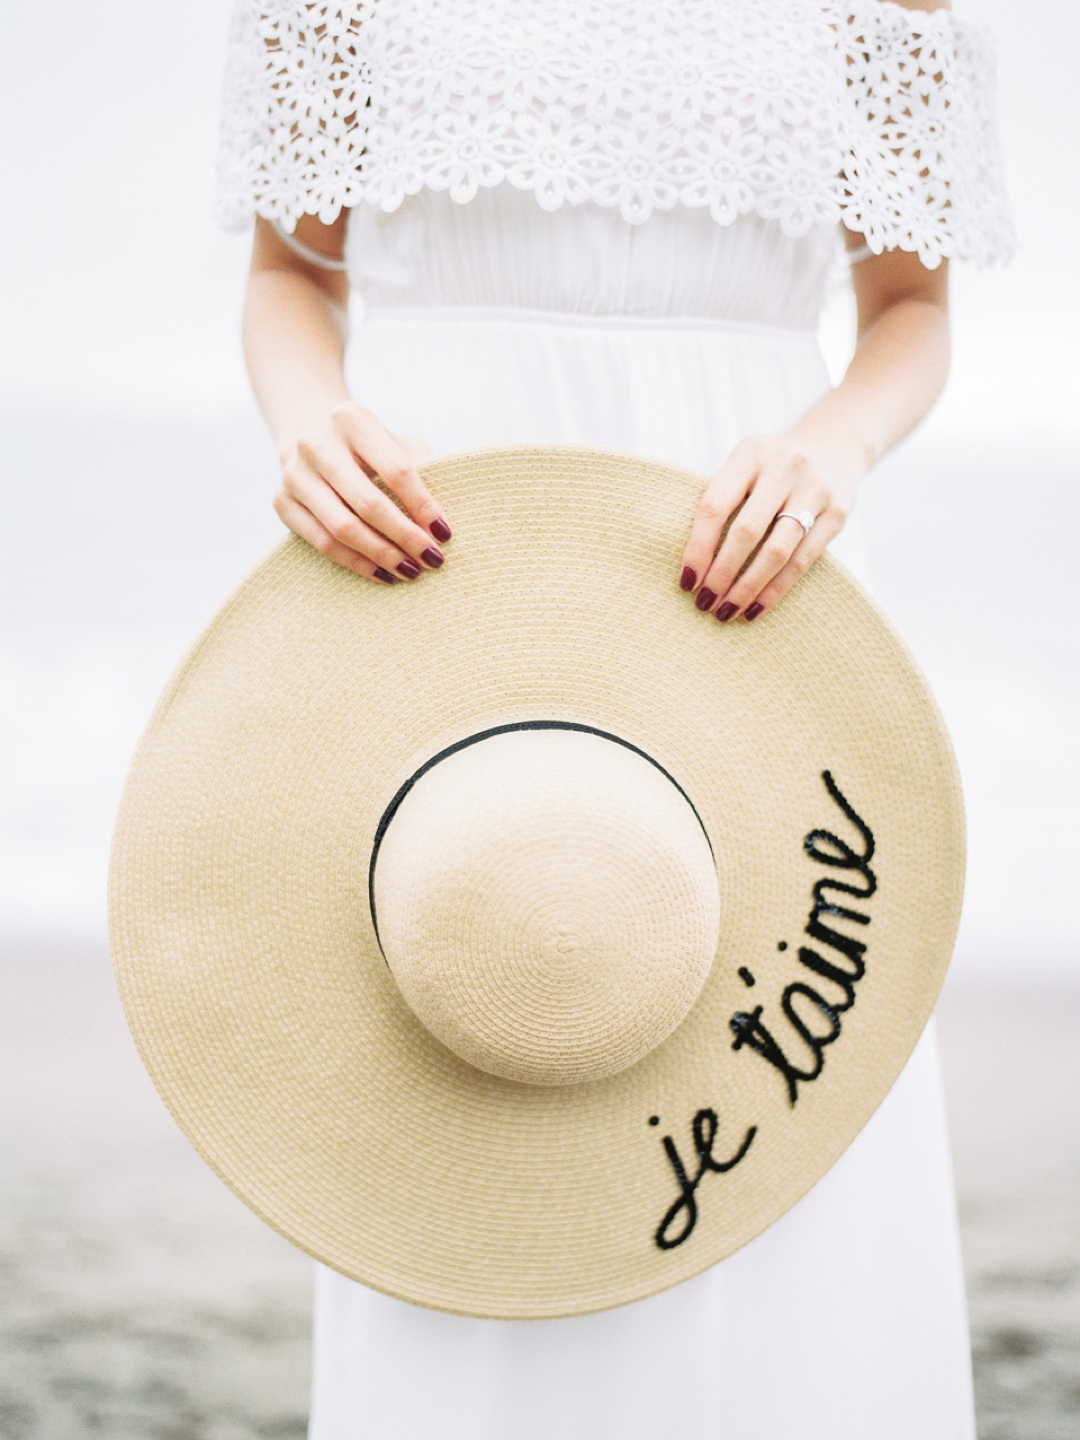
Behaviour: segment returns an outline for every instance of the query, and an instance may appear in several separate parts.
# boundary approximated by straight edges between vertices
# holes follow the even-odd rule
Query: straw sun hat
[[[776,611],[749,625],[720,625],[699,613],[673,581],[702,477],[630,456],[576,449],[515,449],[456,456],[427,465],[424,476],[454,514],[458,538],[440,575],[390,589],[367,584],[289,538],[251,574],[204,633],[164,694],[134,761],[116,832],[111,887],[114,959],[127,1016],[153,1081],[191,1142],[237,1195],[287,1238],[343,1273],[410,1302],[476,1316],[536,1318],[588,1312],[645,1297],[701,1272],[771,1225],[826,1172],[877,1108],[912,1050],[939,991],[958,923],[963,867],[962,803],[950,745],[925,682],[880,612],[833,560],[824,557]]]

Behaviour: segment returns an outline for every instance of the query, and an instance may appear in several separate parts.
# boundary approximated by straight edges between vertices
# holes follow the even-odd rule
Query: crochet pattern
[[[218,215],[226,229],[243,229],[257,213],[291,230],[304,212],[332,222],[342,208],[365,202],[392,211],[425,186],[465,204],[482,188],[507,183],[530,192],[544,210],[587,201],[617,209],[631,225],[676,206],[707,207],[720,225],[750,213],[776,220],[794,238],[820,223],[840,222],[865,234],[871,250],[913,250],[930,269],[945,255],[985,262],[1008,257],[1012,243],[994,127],[994,63],[986,35],[947,11],[913,12],[884,0],[546,0],[343,0],[340,4],[282,0],[237,0],[225,84]]]

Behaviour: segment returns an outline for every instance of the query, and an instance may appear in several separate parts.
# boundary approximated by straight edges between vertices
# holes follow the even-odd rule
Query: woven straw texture
[[[289,538],[250,575],[193,647],[162,699],[132,764],[114,839],[110,903],[115,970],[129,1022],[153,1080],[182,1129],[212,1167],[254,1211],[311,1255],[366,1284],[415,1303],[475,1316],[534,1318],[589,1312],[638,1299],[688,1279],[743,1245],[795,1204],[841,1154],[883,1099],[922,1031],[943,980],[959,918],[963,873],[963,808],[952,751],[927,685],[883,616],[839,566],[824,557],[776,611],[751,624],[720,625],[697,612],[674,578],[703,477],[631,456],[579,449],[520,449],[455,456],[425,466],[425,477],[454,518],[455,539],[443,571],[391,589],[363,582]],[[538,720],[590,727],[638,748],[673,779],[697,812],[716,858],[719,939],[710,972],[685,1019],[642,1058],[606,1078],[552,1085],[505,1080],[467,1063],[432,1035],[407,1002],[377,941],[368,902],[368,873],[378,821],[406,781],[433,756],[483,731]],[[791,1084],[748,1021],[757,1014],[792,1069],[819,1075]],[[826,787],[824,771],[875,838],[868,866],[866,837]],[[420,924],[408,893],[386,903],[405,927]],[[784,1006],[813,1034],[832,1042],[807,1045]],[[802,961],[808,952],[831,964],[832,980]]]
[[[719,898],[713,854],[693,808],[659,769],[624,746],[588,732],[529,730],[496,735],[459,751],[430,769],[397,810],[380,848],[374,893],[379,939],[397,984],[421,1023],[462,1058],[490,1073],[527,1083],[568,1084],[604,1078],[636,1062],[668,1036],[688,1013],[708,976],[718,944]]]

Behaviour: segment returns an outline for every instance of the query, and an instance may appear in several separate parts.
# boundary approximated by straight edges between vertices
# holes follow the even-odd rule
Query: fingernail
[[[726,601],[719,608],[716,613],[716,618],[722,622],[728,622],[737,612],[739,607],[734,602]]]
[[[704,586],[698,593],[695,602],[696,608],[700,611],[705,611],[709,610],[717,598],[715,593]]]
[[[399,574],[408,579],[414,579],[422,573],[421,567],[411,560],[404,560],[397,565],[397,570]]]
[[[687,592],[692,591],[696,583],[696,572],[691,567],[687,566],[682,569],[680,580],[680,587],[682,591]]]
[[[422,552],[421,557],[426,564],[433,568],[440,568],[444,562],[444,556],[437,550],[433,547],[428,547]]]
[[[382,582],[391,585],[395,583],[395,577],[382,568],[376,567],[374,571],[374,576]]]
[[[431,522],[430,529],[431,533],[436,540],[443,543],[449,541],[452,537],[452,532],[450,528],[443,519],[438,518]]]
[[[748,621],[752,621],[763,612],[765,607],[757,602],[752,603],[745,612],[744,618]]]

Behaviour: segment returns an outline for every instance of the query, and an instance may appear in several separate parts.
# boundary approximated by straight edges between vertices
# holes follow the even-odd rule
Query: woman
[[[227,82],[222,217],[233,226],[257,217],[244,327],[248,369],[283,462],[275,506],[285,525],[327,556],[377,585],[427,583],[452,554],[452,522],[415,467],[427,454],[506,442],[586,443],[651,453],[711,474],[673,578],[708,622],[755,621],[774,606],[845,526],[866,470],[922,418],[940,393],[947,371],[946,257],[995,259],[1010,245],[987,110],[991,66],[979,36],[951,18],[877,0],[669,0],[669,4],[512,0],[361,0],[344,6],[240,0]],[[933,1036],[925,1037],[879,1113],[833,1170],[788,1215],[734,1257],[675,1290],[612,1312],[553,1322],[489,1322],[423,1311],[318,1270],[312,1440],[437,1436],[477,1440],[646,1440],[673,1432],[686,1440],[965,1439],[974,1435],[962,1277]],[[813,334],[839,232],[848,250],[859,315],[859,345],[842,383],[830,390]],[[351,287],[367,311],[349,341],[345,311]],[[592,543],[619,546],[617,512]],[[841,543],[857,569],[859,544],[849,528]]]

